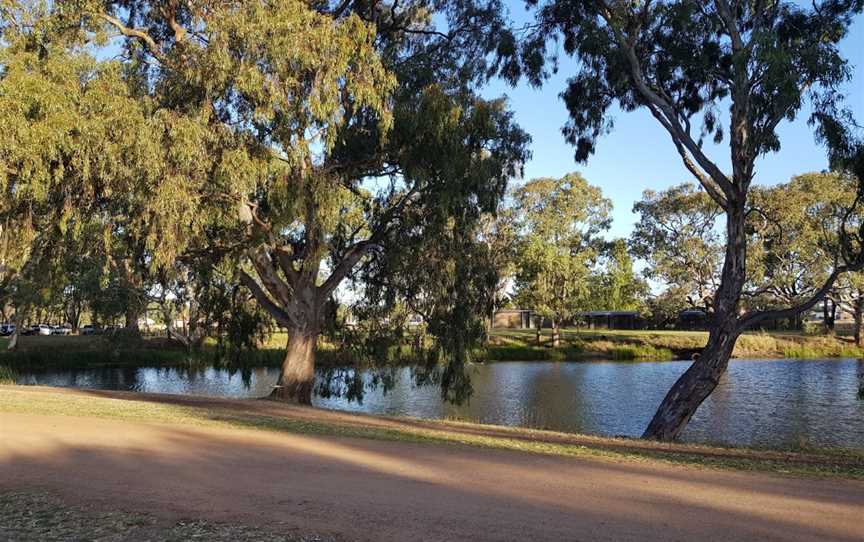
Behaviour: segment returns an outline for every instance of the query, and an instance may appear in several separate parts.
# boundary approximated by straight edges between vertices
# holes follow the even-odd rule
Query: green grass
[[[226,407],[180,405],[136,399],[134,394],[122,394],[123,399],[104,397],[94,393],[49,391],[22,387],[8,387],[0,390],[0,412],[48,415],[68,415],[173,424],[184,427],[195,426],[226,427],[329,436],[341,436],[442,445],[459,444],[485,448],[513,450],[532,453],[623,461],[656,461],[710,468],[761,471],[790,474],[864,479],[864,450],[833,449],[765,450],[658,443],[639,440],[578,435],[450,421],[426,421],[415,423],[408,419],[380,419],[372,417],[346,415],[334,421],[292,416],[288,410],[284,415],[256,412],[252,407],[263,404],[255,401],[235,402]],[[278,404],[264,403],[278,409]]]
[[[864,350],[853,346],[815,345],[802,344],[800,345],[794,345],[784,348],[784,356],[791,358],[811,359],[831,357],[850,358],[860,358],[864,357]]]
[[[672,351],[667,348],[661,348],[655,347],[649,344],[644,345],[631,345],[615,347],[610,351],[613,360],[671,360],[675,357]]]
[[[561,361],[577,359],[585,354],[579,346],[570,346],[562,348],[549,348],[514,345],[508,346],[490,346],[481,352],[481,357],[488,361]]]
[[[551,348],[551,330],[543,330],[540,346],[536,344],[536,330],[493,330],[488,351],[488,359],[512,361],[520,358],[526,361],[555,359],[562,354],[570,359],[659,360],[689,359],[703,348],[708,338],[707,332],[700,331],[642,330],[584,330],[571,328],[562,330],[562,348]],[[744,334],[738,339],[733,356],[739,358],[831,358],[864,357],[864,350],[854,347],[848,339],[831,335],[812,335],[790,332],[753,332]]]
[[[287,336],[283,333],[275,333],[258,350],[242,352],[237,358],[225,358],[218,355],[215,343],[207,342],[201,352],[192,354],[163,338],[149,338],[138,341],[109,342],[103,337],[86,336],[58,337],[22,337],[17,352],[6,352],[0,343],[0,364],[20,371],[27,370],[154,366],[161,367],[201,367],[211,365],[234,367],[277,367],[282,364]],[[707,333],[696,331],[644,331],[614,330],[595,331],[563,329],[561,347],[551,348],[551,331],[545,329],[538,346],[534,330],[494,330],[487,345],[476,353],[484,361],[586,361],[600,359],[627,361],[632,360],[671,360],[690,359],[701,350],[707,339]],[[757,333],[746,333],[739,338],[733,356],[739,358],[863,358],[864,350],[857,348],[847,339],[823,335],[817,336],[794,333]],[[319,345],[317,361],[320,366],[368,365],[367,361],[356,358],[354,352],[341,350],[335,345],[322,341]],[[407,365],[416,362],[418,355],[407,346],[400,348],[390,348],[386,363]]]
[[[797,345],[784,348],[784,357],[794,358],[811,359],[822,357],[821,351],[810,346],[804,345]]]

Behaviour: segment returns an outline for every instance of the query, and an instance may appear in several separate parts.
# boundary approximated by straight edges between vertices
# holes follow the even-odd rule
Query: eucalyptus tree
[[[603,249],[600,267],[598,271],[599,287],[596,294],[597,299],[595,303],[598,309],[617,311],[634,311],[638,312],[645,307],[649,292],[648,283],[634,270],[634,261],[626,241],[622,239],[615,239],[607,244]]]
[[[646,109],[669,136],[683,164],[725,214],[725,249],[720,281],[713,298],[709,338],[703,353],[670,389],[645,431],[645,438],[668,440],[676,438],[722,377],[738,336],[748,328],[770,319],[788,317],[814,307],[842,272],[861,267],[853,231],[843,232],[845,255],[810,298],[788,307],[741,313],[741,299],[747,278],[747,216],[750,210],[749,196],[757,158],[780,149],[779,124],[794,120],[807,101],[813,105],[825,139],[835,147],[837,126],[844,126],[841,86],[849,77],[849,68],[838,47],[854,17],[864,9],[863,0],[826,0],[801,5],[787,1],[713,0],[622,1],[612,0],[528,0],[537,17],[518,43],[513,33],[502,36],[502,73],[515,80],[525,73],[531,82],[540,85],[553,68],[558,49],[549,45],[562,43],[564,52],[579,59],[562,95],[570,114],[563,134],[576,148],[576,159],[583,162],[594,152],[597,139],[612,128],[610,117],[613,104],[626,111]],[[702,144],[706,136],[721,144],[728,134],[730,172],[709,156]]]
[[[173,141],[164,120],[134,93],[118,64],[95,59],[78,35],[67,32],[52,10],[57,4],[6,1],[0,7],[0,115],[5,123],[0,137],[0,220],[2,225],[2,272],[4,286],[21,293],[15,282],[21,280],[38,281],[39,277],[23,277],[24,270],[39,268],[42,259],[55,257],[49,249],[52,239],[81,240],[101,202],[121,194],[125,196],[147,192],[165,180],[153,171],[166,162],[165,146]],[[160,199],[141,198],[143,214],[137,220],[158,222],[168,215],[179,216],[190,210],[190,198],[181,198],[171,207],[160,205]]]
[[[755,187],[751,196],[751,211],[748,218],[748,279],[743,293],[747,308],[753,310],[798,304],[810,298],[823,284],[838,264],[837,256],[840,252],[838,232],[844,224],[860,223],[861,213],[854,205],[858,186],[857,180],[847,173],[809,173],[794,177],[789,182],[769,187]],[[836,284],[827,295],[833,295],[841,284]],[[801,315],[792,315],[795,320]]]
[[[242,281],[279,324],[290,328],[290,341],[278,395],[309,402],[321,296],[335,288],[336,279],[318,285],[321,262],[326,253],[325,231],[338,225],[343,202],[360,196],[341,182],[340,169],[350,164],[327,163],[326,158],[357,118],[375,118],[379,132],[369,138],[379,140],[393,122],[386,102],[394,84],[374,49],[375,29],[355,15],[336,20],[298,0],[238,2],[208,1],[140,1],[106,2],[81,0],[55,5],[55,19],[79,23],[83,33],[96,32],[122,39],[121,61],[130,86],[136,83],[140,102],[151,104],[155,115],[169,120],[174,142],[156,139],[153,144],[166,145],[167,158],[183,159],[181,165],[161,158],[152,171],[163,179],[148,198],[170,208],[192,202],[197,214],[191,221],[175,215],[156,223],[141,207],[148,201],[123,202],[133,219],[121,233],[145,232],[142,256],[150,266],[168,263],[185,249],[186,241],[212,234],[216,251],[224,254],[240,252],[249,262]],[[337,264],[332,271],[338,275],[346,273]]]
[[[517,295],[521,302],[530,307],[542,318],[550,319],[553,330],[552,342],[554,347],[560,346],[560,329],[563,322],[572,319],[580,312],[591,308],[596,265],[602,248],[599,234],[610,226],[611,202],[602,196],[600,189],[591,185],[578,173],[571,173],[559,179],[541,178],[530,180],[514,193],[515,207],[519,217],[522,236],[520,243],[516,277]]]
[[[505,306],[509,300],[511,294],[510,290],[515,276],[518,251],[518,221],[516,213],[512,206],[502,206],[495,214],[487,213],[482,217],[479,232],[479,239],[485,246],[489,256],[491,267],[496,270],[498,278],[490,294],[492,301],[489,311],[489,323],[490,330],[493,324],[495,312]]]
[[[160,167],[155,174],[168,180],[154,192],[154,200],[168,206],[182,198],[198,207],[195,219],[130,224],[127,231],[145,231],[145,258],[149,265],[166,264],[186,246],[186,239],[210,234],[216,253],[242,255],[241,281],[259,303],[290,335],[276,398],[310,402],[317,341],[328,300],[359,263],[396,235],[409,208],[425,208],[433,218],[436,206],[449,212],[472,205],[493,210],[506,182],[524,156],[525,135],[516,129],[502,101],[479,100],[470,89],[489,73],[484,57],[495,44],[492,34],[478,32],[501,24],[497,5],[475,6],[471,2],[393,4],[360,2],[310,3],[300,1],[142,0],[117,1],[75,0],[55,4],[54,15],[66,28],[78,26],[82,38],[108,36],[108,44],[122,43],[123,74],[155,115],[182,127],[177,140],[166,148],[167,157],[183,156],[182,168]],[[432,12],[439,8],[447,30],[434,27]]]
[[[472,392],[470,375],[465,369],[468,363],[476,359],[476,349],[487,336],[487,316],[495,305],[495,294],[501,276],[495,265],[497,254],[484,240],[481,218],[483,210],[475,206],[465,206],[462,212],[450,219],[430,219],[429,212],[438,213],[445,217],[451,213],[434,209],[414,208],[405,216],[406,226],[414,223],[393,239],[387,250],[378,252],[364,264],[358,277],[364,289],[362,309],[364,315],[383,316],[391,323],[395,316],[419,315],[425,330],[436,339],[430,346],[424,349],[425,361],[413,370],[417,385],[438,385],[443,400],[461,404]]]
[[[173,265],[159,269],[148,299],[157,306],[168,337],[192,352],[200,350],[207,338],[215,338],[220,354],[236,357],[242,351],[256,348],[273,329],[273,319],[257,305],[248,292],[238,284],[238,263],[232,258],[219,258],[201,251],[192,251],[173,261]]]
[[[662,284],[671,292],[683,297],[681,306],[710,312],[713,298],[720,280],[724,239],[718,223],[723,209],[714,202],[706,192],[691,184],[682,184],[660,191],[646,190],[641,200],[634,205],[633,210],[639,217],[629,241],[634,254],[647,262],[644,272],[646,277]]]

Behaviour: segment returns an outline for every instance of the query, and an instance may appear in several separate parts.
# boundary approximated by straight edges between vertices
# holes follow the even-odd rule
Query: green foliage
[[[648,278],[666,284],[668,292],[678,299],[675,310],[667,310],[668,314],[689,307],[708,308],[719,281],[724,239],[717,222],[723,210],[703,191],[690,184],[682,184],[659,192],[648,190],[643,193],[643,198],[634,205],[633,211],[639,215],[630,240],[633,253],[647,262],[645,274]]]
[[[575,316],[578,312],[590,309],[593,301],[592,270],[599,258],[600,246],[598,234],[609,227],[610,201],[602,197],[600,189],[590,185],[578,174],[571,174],[559,179],[544,178],[531,180],[515,192],[514,199],[521,225],[522,237],[519,248],[518,269],[516,276],[517,296],[523,305],[531,308],[540,316],[551,319],[556,325]]]
[[[857,181],[846,173],[810,173],[797,176],[784,184],[754,190],[752,200],[754,211],[749,218],[750,233],[748,259],[748,279],[751,289],[759,293],[747,302],[752,309],[796,304],[811,296],[824,282],[835,266],[835,259],[841,250],[840,232],[847,228],[856,229],[862,219],[861,210],[854,206]],[[855,275],[849,275],[841,279],[841,286],[855,280]]]
[[[428,296],[428,329],[440,339],[435,359],[456,359],[460,368],[483,335],[482,314],[486,314],[495,271],[489,265],[491,249],[477,245],[479,218],[495,212],[509,178],[519,173],[528,138],[513,122],[504,100],[480,100],[473,88],[491,74],[484,56],[497,46],[494,30],[502,26],[499,3],[460,2],[333,6],[292,0],[237,2],[194,0],[189,2],[75,0],[53,3],[3,3],[0,108],[19,128],[0,139],[0,188],[19,197],[21,204],[9,205],[2,231],[21,230],[13,245],[5,234],[0,297],[17,296],[17,304],[47,305],[36,270],[53,263],[34,259],[25,278],[6,270],[23,268],[40,244],[37,234],[56,242],[57,232],[75,231],[72,247],[88,247],[63,265],[55,280],[77,299],[78,315],[85,299],[92,317],[112,320],[123,313],[132,328],[149,301],[157,302],[173,337],[194,349],[209,333],[218,333],[220,351],[230,353],[255,347],[271,321],[316,335],[323,328],[339,287],[364,260],[375,273],[395,268],[374,263],[385,250],[400,254],[423,252],[422,242],[437,243],[442,273],[411,292]],[[457,368],[447,368],[440,379],[460,396],[467,390]],[[50,260],[57,255],[46,248],[38,254]],[[439,18],[450,31],[435,31]],[[186,322],[181,330],[173,325],[178,317]]]
[[[493,303],[493,294],[498,281],[496,270],[489,265],[489,253],[485,245],[477,241],[477,227],[480,214],[474,210],[474,216],[465,216],[442,221],[426,222],[422,214],[416,217],[422,225],[412,237],[400,236],[400,245],[383,254],[368,268],[365,278],[367,304],[388,315],[401,305],[422,318],[427,331],[435,339],[432,348],[425,352],[425,362],[414,374],[417,385],[438,384],[445,399],[457,403],[464,401],[471,393],[470,378],[464,367],[474,356],[476,348],[486,337],[486,317]],[[418,273],[417,262],[422,262],[424,272]]]
[[[0,385],[12,385],[16,384],[18,375],[16,371],[12,368],[7,365],[0,365]]]
[[[673,352],[667,348],[659,348],[649,345],[626,345],[613,348],[610,353],[613,360],[670,360],[675,358]]]
[[[604,250],[605,265],[603,265],[600,277],[600,284],[596,296],[595,306],[604,310],[621,311],[634,311],[641,312],[645,305],[649,292],[648,284],[636,274],[633,267],[633,259],[624,240],[619,239],[611,242]]]
[[[726,16],[721,3],[698,0],[674,0],[651,2],[605,2],[598,0],[527,0],[536,17],[535,23],[518,43],[511,33],[501,37],[502,42],[519,44],[502,50],[501,70],[512,82],[523,76],[537,86],[550,76],[560,49],[579,60],[562,95],[571,115],[563,133],[576,149],[576,160],[583,161],[593,153],[598,139],[612,128],[610,114],[614,104],[628,112],[646,106],[683,130],[676,137],[680,144],[700,143],[707,136],[719,143],[732,128],[720,120],[720,108],[742,76],[751,76],[746,105],[750,118],[746,155],[750,158],[780,149],[776,127],[783,120],[793,120],[808,98],[826,113],[843,98],[835,89],[850,77],[848,67],[836,45],[846,36],[853,16],[864,8],[861,0],[830,0],[811,6],[786,1],[768,2],[733,2],[733,14]],[[690,119],[701,122],[700,134],[690,134]],[[648,100],[649,94],[662,97],[664,103]],[[682,119],[673,121],[664,115],[672,113]],[[738,164],[742,168],[749,169],[751,164]]]

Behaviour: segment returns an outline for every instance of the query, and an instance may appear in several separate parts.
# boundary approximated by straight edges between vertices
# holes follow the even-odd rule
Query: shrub
[[[807,345],[797,345],[793,346],[786,346],[783,351],[785,357],[792,358],[812,359],[821,357],[825,355],[822,351]]]
[[[4,365],[0,365],[0,385],[12,385],[16,384],[17,376],[18,376],[16,371],[10,367]]]
[[[864,358],[864,349],[857,347],[850,347],[843,347],[838,353],[839,357],[848,358]]]
[[[649,345],[626,345],[612,348],[610,352],[612,359],[619,360],[670,360],[674,359],[674,354],[669,348],[660,348]]]

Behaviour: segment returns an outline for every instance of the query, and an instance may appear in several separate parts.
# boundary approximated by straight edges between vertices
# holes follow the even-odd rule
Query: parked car
[[[27,328],[22,331],[22,335],[42,335],[46,336],[51,335],[51,327],[45,324],[40,324],[36,325],[33,325]]]
[[[53,326],[51,332],[52,335],[63,335],[61,336],[71,335],[72,331],[70,327],[62,326]]]
[[[100,334],[103,332],[99,326],[89,324],[81,327],[80,332],[81,335],[93,335]]]
[[[0,327],[0,336],[8,336],[14,333],[16,328],[15,324],[2,324]]]

